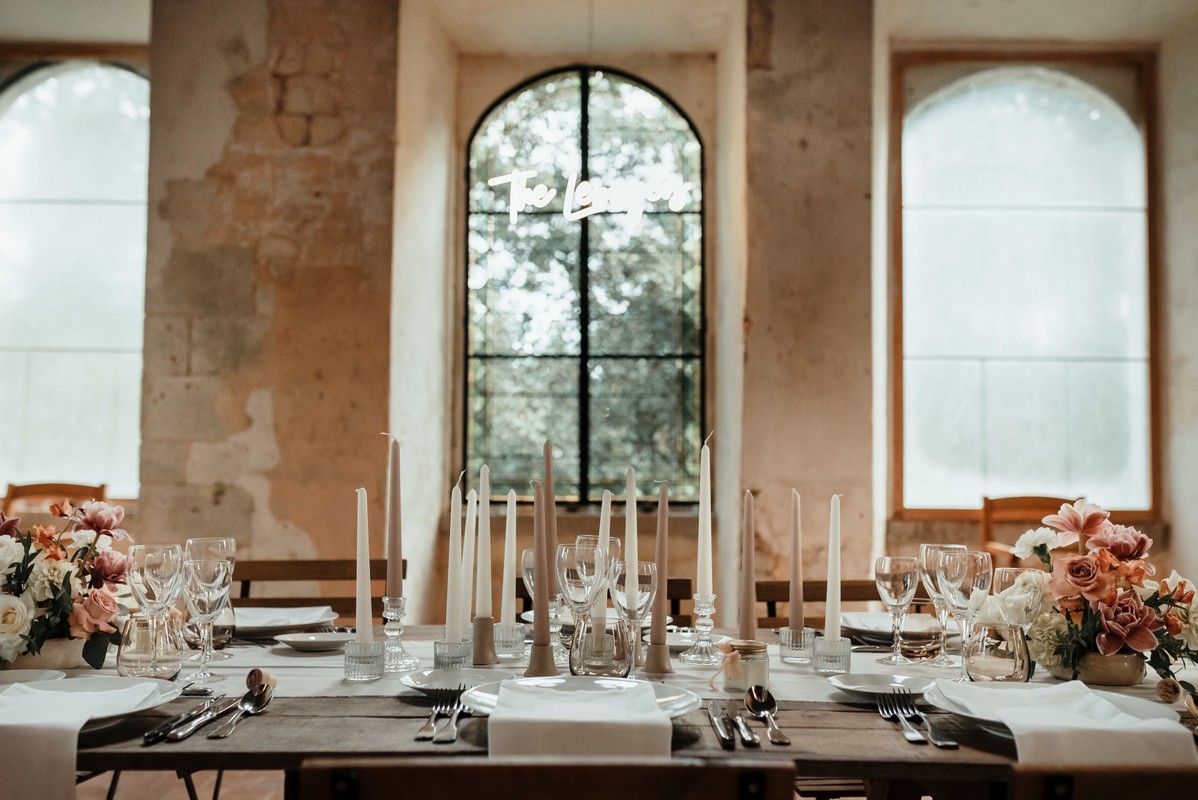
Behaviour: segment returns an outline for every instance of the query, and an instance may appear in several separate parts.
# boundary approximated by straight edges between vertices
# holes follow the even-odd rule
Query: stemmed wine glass
[[[941,628],[939,654],[926,664],[940,668],[954,668],[958,665],[947,655],[947,624],[950,611],[948,604],[940,592],[937,577],[937,560],[940,553],[954,551],[966,552],[967,547],[959,544],[932,544],[926,543],[920,545],[919,572],[922,584],[933,604]]]
[[[148,674],[154,676],[159,675],[158,654],[161,649],[159,645],[166,632],[167,612],[178,599],[183,584],[183,550],[178,544],[161,544],[157,545],[134,545],[129,548],[126,564],[126,580],[146,619],[150,641],[148,646],[149,654]],[[177,673],[177,662],[173,669]]]
[[[657,565],[653,562],[634,562],[618,561],[612,565],[610,577],[610,591],[614,606],[622,617],[629,622],[631,641],[629,646],[633,654],[639,653],[642,624],[651,607],[658,588]],[[631,656],[634,660],[634,664],[641,659]]]
[[[875,561],[875,582],[881,597],[891,614],[893,638],[893,649],[890,655],[878,659],[878,663],[890,665],[905,665],[913,662],[901,654],[901,632],[904,620],[916,589],[918,572],[917,559],[913,557],[882,556]]]
[[[231,570],[235,569],[237,548],[235,539],[231,537],[197,537],[186,540],[186,560],[229,560]],[[209,661],[228,660],[232,655],[222,649],[232,636],[235,621],[232,605],[228,604],[213,622],[213,650],[209,655]],[[190,656],[188,660],[198,660],[199,654]]]
[[[191,614],[200,624],[202,646],[199,670],[185,680],[200,684],[225,680],[227,675],[211,672],[208,668],[212,652],[212,622],[227,603],[232,580],[233,566],[228,560],[189,560],[184,563],[185,597]]]
[[[589,544],[559,545],[555,562],[560,590],[576,621],[581,617],[586,616],[597,592],[600,587],[606,588],[602,575],[606,570],[606,553],[601,547]]]
[[[939,553],[937,564],[937,577],[939,589],[959,621],[962,631],[963,653],[960,676],[953,682],[964,683],[969,681],[964,655],[969,645],[973,621],[988,596],[992,578],[992,563],[990,553],[983,551],[950,551]]]
[[[597,615],[607,607],[607,584],[611,566],[618,560],[621,553],[621,543],[618,537],[608,537],[607,554],[607,562],[604,568],[596,571],[595,578],[603,583],[593,594],[590,613]],[[575,543],[580,546],[587,545],[598,548],[600,539],[599,535],[578,535]]]

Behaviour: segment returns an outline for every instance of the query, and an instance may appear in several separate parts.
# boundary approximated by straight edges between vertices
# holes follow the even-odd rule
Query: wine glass
[[[964,656],[965,649],[969,646],[972,622],[988,596],[992,578],[992,565],[990,553],[983,551],[951,551],[939,553],[937,563],[937,577],[939,589],[961,625],[962,630],[963,652],[961,674],[954,682],[964,683],[969,681]]]
[[[875,560],[875,582],[881,598],[890,612],[892,620],[893,648],[891,655],[878,659],[878,663],[890,665],[905,665],[913,662],[901,654],[901,630],[918,581],[918,570],[917,559],[913,557],[882,556]]]
[[[1030,568],[1005,568],[995,568],[992,589],[1000,615],[1007,624],[1020,626],[1025,632],[1034,621],[1040,610],[1040,593],[1015,596],[998,597],[1012,588],[1023,574],[1041,571]]]
[[[619,559],[621,552],[621,543],[619,538],[609,536],[607,547],[607,562],[603,569],[596,570],[595,578],[602,583],[593,594],[592,599],[590,613],[598,615],[601,609],[606,614],[607,602],[607,585],[611,567]],[[600,539],[599,535],[579,535],[576,539],[576,544],[598,547]]]
[[[226,560],[230,562],[230,568],[235,569],[237,547],[235,538],[230,537],[197,537],[186,540],[186,560]],[[210,660],[216,661],[230,659],[232,655],[222,650],[232,638],[235,624],[234,609],[229,603],[213,621],[211,642],[213,650],[209,656]],[[198,641],[200,637],[195,625],[190,622],[185,627],[185,637],[190,641]],[[189,660],[199,659],[199,654],[190,656]]]
[[[606,588],[605,582],[596,573],[606,572],[606,553],[601,547],[589,544],[558,545],[555,562],[559,586],[563,597],[569,606],[576,620],[587,614],[595,595],[600,587]]]
[[[201,684],[225,680],[226,675],[209,671],[208,666],[212,652],[212,622],[227,603],[232,580],[233,566],[228,560],[189,560],[184,563],[184,594],[192,617],[200,623],[201,639],[200,669],[185,680]]]
[[[139,544],[129,547],[126,565],[126,579],[131,592],[147,617],[161,614],[175,603],[182,588],[183,576],[182,566],[184,561],[182,548],[176,544]]]
[[[236,556],[236,539],[229,537],[203,537],[199,538],[189,538],[186,542],[186,552],[187,560],[205,561],[210,560],[225,560],[230,562],[230,569],[235,568]]]
[[[941,629],[939,654],[927,664],[931,666],[941,668],[954,668],[958,665],[947,655],[947,625],[950,609],[938,588],[937,575],[937,560],[940,552],[966,551],[966,546],[958,544],[926,544],[920,544],[919,571],[922,584],[933,604]]]
[[[630,623],[630,635],[633,640],[630,645],[635,654],[639,652],[642,625],[651,607],[658,588],[657,565],[653,562],[630,562],[619,561],[612,566],[610,576],[610,593],[617,612]]]

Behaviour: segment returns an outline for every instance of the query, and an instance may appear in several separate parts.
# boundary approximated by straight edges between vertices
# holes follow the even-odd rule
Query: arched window
[[[136,497],[138,493],[148,150],[148,80],[127,69],[95,62],[71,61],[30,69],[0,89],[0,484],[48,481],[107,483],[112,497]]]
[[[503,97],[483,116],[469,142],[465,356],[465,463],[471,472],[489,463],[495,493],[529,494],[528,480],[539,472],[542,439],[550,436],[556,447],[556,489],[560,500],[594,501],[607,488],[622,494],[624,470],[631,464],[639,471],[642,492],[651,493],[650,479],[669,479],[674,497],[696,497],[702,432],[704,375],[702,149],[694,127],[671,101],[635,78],[607,69],[580,67],[539,76]]]
[[[1109,508],[1149,510],[1152,504],[1151,469],[1146,147],[1136,110],[1134,72],[1123,71],[1128,97],[1117,99],[1065,70],[1030,64],[980,68],[929,92],[906,113],[902,130],[901,391],[902,503],[907,508],[977,508],[983,496],[1084,496]]]

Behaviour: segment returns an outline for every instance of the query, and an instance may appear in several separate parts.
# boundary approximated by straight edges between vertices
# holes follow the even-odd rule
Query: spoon
[[[256,686],[244,695],[238,703],[238,710],[229,720],[206,736],[210,739],[223,739],[230,735],[238,722],[244,714],[256,715],[261,713],[272,698],[274,692],[269,685],[264,684]]]
[[[777,701],[765,686],[754,685],[745,694],[745,706],[751,716],[764,720],[769,726],[767,737],[772,744],[779,745],[791,745],[790,740],[777,725],[773,715],[777,710]]]

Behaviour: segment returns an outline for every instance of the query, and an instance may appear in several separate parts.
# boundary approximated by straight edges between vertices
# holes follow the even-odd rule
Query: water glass
[[[1027,682],[1031,677],[1030,657],[1022,627],[1014,624],[979,625],[964,646],[963,659],[969,679],[975,682]]]
[[[189,560],[184,563],[185,589],[184,593],[191,616],[200,624],[202,644],[199,670],[188,677],[189,681],[202,684],[226,679],[227,675],[211,672],[208,667],[212,651],[212,634],[213,620],[227,604],[233,569],[232,564],[226,560]]]
[[[990,553],[983,551],[952,551],[939,553],[937,565],[937,577],[939,590],[961,624],[963,641],[963,650],[969,646],[972,621],[988,597],[992,576],[992,565]],[[969,680],[966,668],[966,660],[963,656],[960,675],[954,682],[965,683]]]
[[[179,619],[166,613],[147,616],[137,615],[128,618],[122,630],[122,636],[117,655],[117,673],[123,677],[154,678],[172,681],[181,670],[183,659],[182,627]]]
[[[571,675],[601,677],[627,677],[634,667],[636,648],[634,644],[639,635],[639,628],[635,628],[625,619],[608,619],[604,616],[594,617],[587,615],[579,619],[571,644],[569,654],[569,666]]]
[[[941,630],[939,652],[935,658],[925,663],[930,666],[942,668],[956,668],[957,664],[947,655],[947,626],[950,609],[939,590],[937,578],[937,560],[940,553],[954,551],[964,552],[967,548],[963,545],[955,544],[926,543],[920,545],[920,553],[918,558],[920,578],[925,590],[932,601]]]
[[[878,659],[878,663],[890,665],[905,665],[913,662],[901,653],[901,633],[904,621],[914,594],[918,578],[917,558],[911,557],[881,556],[875,560],[875,582],[880,596],[890,613],[892,621],[893,648],[890,655]]]

